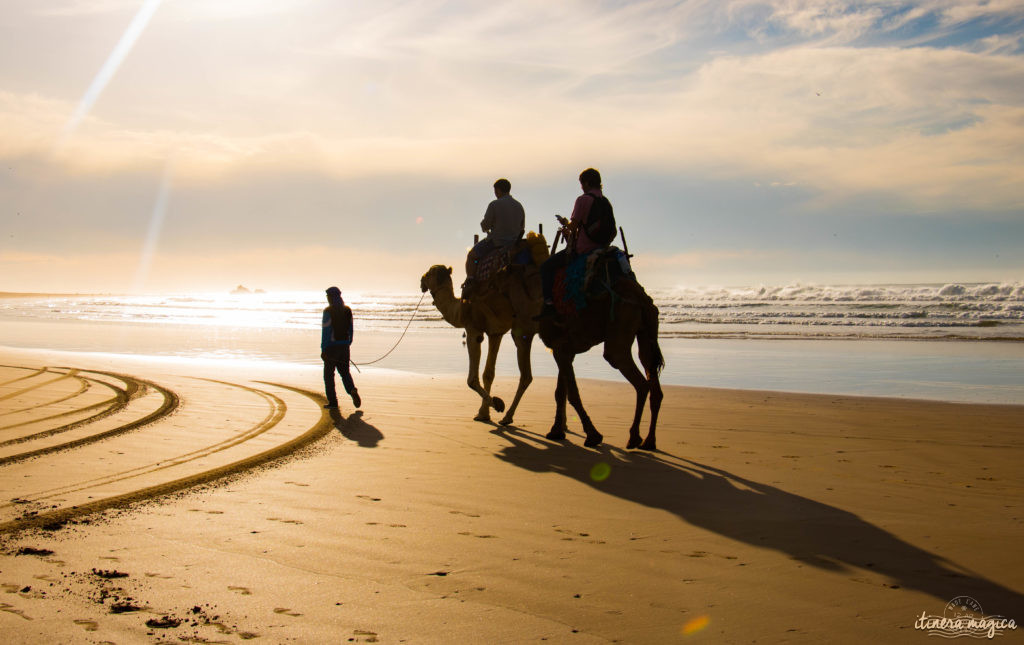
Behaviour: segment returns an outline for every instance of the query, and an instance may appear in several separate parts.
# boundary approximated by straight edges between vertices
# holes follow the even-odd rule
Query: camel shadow
[[[495,455],[503,461],[532,472],[558,473],[578,481],[604,493],[653,508],[669,511],[685,522],[734,540],[787,555],[792,559],[822,569],[849,574],[857,569],[878,573],[890,579],[886,587],[912,589],[931,595],[944,603],[962,594],[976,598],[989,614],[1012,615],[1024,605],[1024,596],[942,557],[915,546],[845,510],[713,467],[662,453],[627,451],[603,445],[595,451],[565,442],[551,442],[541,435],[510,426],[491,431],[511,443]]]
[[[359,409],[345,418],[336,410],[331,410],[331,417],[335,427],[346,438],[357,443],[360,447],[369,448],[375,448],[384,437],[380,430],[363,420],[363,412]]]

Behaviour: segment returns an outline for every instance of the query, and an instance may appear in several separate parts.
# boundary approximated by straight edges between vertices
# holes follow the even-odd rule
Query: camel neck
[[[455,327],[460,328],[464,327],[464,303],[460,298],[456,298],[452,287],[449,284],[447,288],[441,287],[436,290],[431,292],[434,304],[446,322]]]

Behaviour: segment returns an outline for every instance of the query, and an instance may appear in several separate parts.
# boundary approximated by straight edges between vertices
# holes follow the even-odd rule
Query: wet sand
[[[344,397],[338,418],[323,414],[319,368],[2,350],[0,361],[0,629],[6,642],[340,642],[425,643],[474,642],[921,642],[928,634],[913,627],[922,613],[941,616],[954,596],[971,596],[990,614],[1024,620],[1024,530],[1024,484],[1018,467],[1024,448],[1024,408],[680,387],[667,388],[655,453],[624,450],[634,395],[626,383],[584,381],[581,394],[606,443],[588,450],[570,411],[571,436],[562,444],[543,439],[553,417],[552,379],[535,379],[510,428],[472,421],[477,400],[460,379],[375,371],[355,375],[364,403],[356,412]],[[510,399],[515,380],[502,374],[494,392]]]

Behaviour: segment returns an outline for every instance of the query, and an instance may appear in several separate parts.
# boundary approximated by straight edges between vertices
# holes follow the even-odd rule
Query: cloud
[[[719,5],[717,10],[728,17],[726,22],[744,27],[751,38],[766,43],[797,39],[805,43],[820,46],[834,46],[849,45],[866,38],[876,41],[885,39],[891,44],[911,45],[945,38],[982,20],[994,26],[1010,29],[1024,21],[1024,7],[1016,0],[868,0],[857,2],[838,0],[732,0]]]
[[[127,62],[149,73],[132,72],[132,93],[111,85],[112,98],[99,105],[57,160],[77,172],[112,173],[173,157],[183,181],[208,181],[280,170],[348,177],[414,174],[473,175],[496,168],[537,176],[592,163],[804,186],[835,198],[874,192],[897,196],[911,208],[1018,208],[1022,198],[1012,179],[1022,170],[1021,153],[1024,61],[1007,52],[1011,37],[994,35],[966,43],[963,50],[899,46],[899,38],[917,40],[918,32],[896,37],[907,24],[932,16],[944,34],[967,21],[1021,16],[1024,10],[1010,2],[847,3],[831,1],[638,2],[596,9],[583,1],[554,3],[533,1],[485,5],[432,2],[295,4],[286,19],[271,13],[279,4],[230,3],[217,10],[239,13],[249,7],[248,19],[226,20],[207,12],[205,3],[167,3]],[[50,97],[9,92],[0,95],[0,153],[8,158],[43,151],[75,106]],[[718,49],[693,43],[738,27],[770,39],[789,39],[784,46],[750,50],[723,37]],[[847,46],[866,33],[890,35],[896,45]],[[147,41],[191,43],[171,56]]]

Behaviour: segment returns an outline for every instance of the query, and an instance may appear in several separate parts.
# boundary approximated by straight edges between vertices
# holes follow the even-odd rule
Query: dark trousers
[[[340,376],[346,393],[350,394],[356,388],[349,370],[350,356],[350,346],[346,345],[330,346],[322,351],[321,357],[324,364],[324,380],[325,392],[328,404],[334,406],[338,405],[334,376],[335,369]]]
[[[571,258],[568,249],[563,249],[549,257],[541,266],[541,276],[543,296],[545,302],[553,302],[553,291],[555,274],[558,270],[567,266]]]

